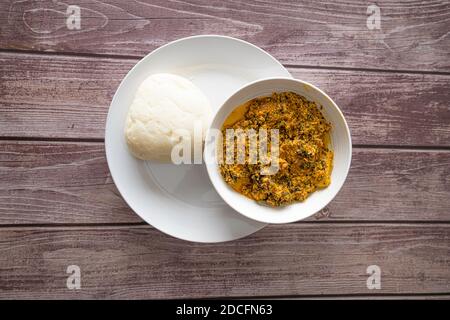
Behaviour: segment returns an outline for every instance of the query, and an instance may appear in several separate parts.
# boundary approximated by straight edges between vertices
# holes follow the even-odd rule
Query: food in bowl
[[[330,185],[333,162],[333,152],[330,148],[330,133],[332,129],[331,124],[324,118],[317,104],[294,92],[275,92],[270,96],[255,98],[239,106],[226,118],[221,129],[224,137],[228,129],[247,131],[252,130],[257,132],[261,129],[277,129],[279,134],[278,143],[278,158],[277,171],[273,174],[265,174],[264,168],[268,165],[259,159],[255,162],[250,160],[256,158],[251,153],[256,151],[249,147],[250,139],[245,139],[245,156],[244,163],[236,160],[231,163],[226,162],[219,165],[220,173],[227,184],[236,191],[251,199],[255,200],[259,203],[275,207],[288,205],[305,199],[315,191]],[[222,139],[223,147],[219,149],[226,154],[228,139]],[[268,150],[270,150],[271,140],[267,139]],[[237,136],[236,140],[232,147],[237,147]],[[257,145],[263,141],[258,137]]]
[[[143,160],[154,160],[160,162],[171,162],[171,153],[176,145],[188,141],[189,145],[193,145],[195,124],[199,124],[204,134],[210,123],[212,113],[209,100],[202,91],[189,80],[183,77],[172,74],[162,73],[151,75],[142,82],[138,88],[128,112],[125,127],[125,136],[129,151],[136,157]]]

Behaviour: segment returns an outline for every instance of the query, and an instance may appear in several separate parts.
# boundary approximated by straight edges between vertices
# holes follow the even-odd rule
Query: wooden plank
[[[292,73],[295,78],[310,82],[327,92],[342,110],[349,125],[354,144],[363,145],[438,146],[450,146],[450,91],[447,87],[450,83],[450,77],[444,76],[356,72],[345,71],[309,70],[295,69]]]
[[[99,143],[61,142],[25,142],[3,141],[0,144],[0,225],[28,224],[105,223],[135,223],[141,221],[124,202],[115,187],[108,171],[103,144]],[[429,151],[374,149],[358,149],[354,150],[351,170],[344,187],[326,209],[307,220],[309,221],[450,221],[450,151]]]
[[[151,227],[53,228],[0,228],[0,298],[178,298],[250,296],[353,294],[442,294],[450,292],[450,224],[409,225],[347,224],[292,224],[270,226],[245,239],[221,244],[192,244],[166,236]],[[378,265],[381,270],[381,290],[368,290],[366,284],[368,276],[365,271],[369,265]],[[81,271],[81,290],[66,289],[67,271],[68,265],[78,265]]]
[[[0,137],[25,137],[103,139],[107,111],[113,95],[121,80],[136,62],[135,60],[104,59],[37,55],[22,55],[2,53],[0,57],[0,124]],[[354,143],[360,145],[445,146],[450,146],[450,93],[450,76],[440,75],[407,74],[375,72],[290,68],[294,77],[311,82],[328,92],[342,109],[348,121]]]
[[[0,136],[42,137],[49,138],[103,138],[107,111],[113,95],[120,82],[128,71],[134,65],[135,61],[121,61],[93,58],[89,59],[30,55],[0,54]]]
[[[141,222],[140,218],[131,211],[118,192],[110,176],[106,161],[103,143],[66,143],[0,142],[0,224],[69,223],[125,223]]]
[[[338,195],[322,213],[317,214],[315,218],[319,219],[322,217],[337,220],[384,220],[388,221],[413,220],[421,220],[429,222],[433,220],[442,221],[448,221],[450,217],[450,152],[405,150],[392,150],[354,149],[352,163],[347,181]]]
[[[125,1],[110,0],[102,2],[90,0],[76,1],[81,10],[80,30],[70,30],[67,26],[67,4],[57,1],[22,1],[10,0],[0,2],[1,21],[0,49],[31,50],[137,56],[142,56],[163,44],[182,37],[200,34],[222,34],[241,38],[262,47],[286,64],[299,65],[441,71],[450,71],[450,40],[448,36],[450,8],[449,1],[430,1],[418,3],[412,0],[384,0],[375,2],[381,9],[381,29],[370,30],[367,25],[368,7],[373,1],[346,0],[334,1],[292,1],[276,2],[255,0],[246,2],[228,1],[213,2],[206,0],[199,0],[186,2],[161,0]]]

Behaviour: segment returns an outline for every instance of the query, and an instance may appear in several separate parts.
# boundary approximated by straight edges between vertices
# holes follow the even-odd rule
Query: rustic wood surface
[[[81,6],[82,26],[79,31],[66,28],[66,4],[57,0],[0,1],[0,298],[209,298],[213,297],[366,298],[412,298],[449,299],[450,293],[450,1],[376,1],[381,10],[381,30],[369,30],[366,25],[368,1],[245,1],[79,0],[72,4]],[[169,237],[146,224],[128,208],[112,182],[106,162],[103,143],[105,119],[112,96],[123,77],[142,56],[168,41],[195,34],[223,34],[247,40],[265,49],[284,64],[295,77],[308,81],[325,90],[342,108],[351,129],[354,148],[351,171],[342,191],[323,211],[308,219],[294,224],[270,226],[247,238],[227,243],[210,245],[189,243]],[[66,268],[73,263],[82,269],[82,290],[68,290]],[[382,289],[368,290],[366,267],[378,264],[382,271]]]
[[[382,13],[382,25],[380,30],[369,30],[366,25],[368,5],[375,2],[358,0],[334,1],[269,1],[265,0],[237,1],[213,1],[205,0],[183,1],[150,0],[128,1],[109,0],[105,1],[79,0],[84,27],[74,32],[66,28],[66,5],[58,1],[47,0],[37,5],[35,1],[7,1],[0,2],[0,10],[3,14],[0,47],[7,49],[58,52],[67,52],[140,57],[163,44],[182,37],[199,34],[225,34],[247,40],[269,51],[283,63],[296,65],[393,69],[450,72],[449,29],[450,3],[446,1],[431,1],[391,0],[377,1]]]
[[[0,57],[0,91],[5,92],[0,98],[0,102],[4,106],[0,111],[0,136],[9,137],[70,138],[85,139],[90,138],[103,139],[107,111],[113,95],[123,77],[138,60],[134,59],[129,60],[91,57],[55,56],[3,53]],[[292,67],[288,69],[293,76],[313,83],[327,92],[342,109],[350,127],[354,145],[441,146],[450,147],[450,75],[437,75],[335,70],[328,70]],[[47,122],[44,127],[42,121]]]
[[[108,170],[103,143],[79,142],[32,142],[0,141],[0,198],[2,202],[0,209],[0,225],[66,223],[141,223],[140,218],[132,212],[124,202],[114,185]],[[343,188],[335,199],[326,209],[306,221],[397,221],[450,222],[450,201],[448,201],[450,186],[450,151],[408,150],[356,148],[353,154],[352,164],[348,178]]]
[[[8,278],[0,287],[0,297],[16,296],[26,298],[37,296],[44,298],[76,297],[81,298],[165,298],[255,296],[279,295],[344,294],[358,294],[367,293],[366,280],[366,268],[376,262],[383,271],[383,289],[377,293],[388,292],[394,294],[417,293],[445,294],[450,290],[448,266],[450,262],[450,225],[414,225],[350,224],[319,224],[270,226],[244,239],[221,244],[192,244],[169,237],[148,226],[118,227],[12,228],[0,230],[0,272],[8,274]],[[67,278],[66,269],[68,263],[78,265],[83,271],[82,290],[69,292],[64,286]]]

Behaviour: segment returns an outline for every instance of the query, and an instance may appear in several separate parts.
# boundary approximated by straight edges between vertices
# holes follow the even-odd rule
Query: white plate
[[[165,233],[184,240],[199,242],[220,242],[233,240],[249,235],[263,228],[265,224],[242,216],[227,205],[216,192],[208,177],[205,165],[187,165],[157,164],[136,159],[128,151],[124,136],[124,126],[128,108],[140,83],[149,75],[163,72],[172,73],[186,77],[199,87],[209,98],[215,113],[231,94],[244,85],[255,80],[268,77],[292,77],[289,73],[277,60],[261,49],[247,42],[228,37],[208,35],[184,38],[162,46],[145,57],[129,72],[120,85],[112,101],[107,118],[105,137],[106,156],[112,177],[122,196],[128,204],[143,220]]]

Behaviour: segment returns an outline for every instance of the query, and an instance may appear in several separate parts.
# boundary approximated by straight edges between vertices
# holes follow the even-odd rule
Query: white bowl
[[[336,195],[343,185],[348,173],[351,161],[352,148],[350,132],[342,112],[329,96],[313,85],[303,81],[289,78],[269,78],[250,83],[241,88],[225,101],[216,114],[207,135],[204,153],[204,158],[211,181],[216,190],[227,204],[246,217],[265,223],[289,223],[304,219],[316,213],[325,207]],[[331,137],[331,148],[334,152],[333,167],[331,178],[331,183],[328,187],[315,191],[306,200],[282,207],[275,208],[261,205],[233,190],[223,179],[219,171],[219,167],[216,160],[216,147],[218,143],[211,134],[212,129],[220,129],[224,121],[235,108],[245,102],[257,97],[270,95],[274,92],[283,92],[291,91],[301,95],[323,107],[322,114],[332,124]]]

